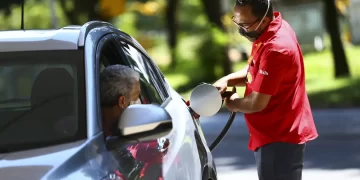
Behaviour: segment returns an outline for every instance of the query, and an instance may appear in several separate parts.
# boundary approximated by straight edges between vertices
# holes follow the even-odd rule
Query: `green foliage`
[[[211,34],[214,40],[215,44],[218,44],[224,46],[228,44],[229,42],[229,40],[227,34],[219,29],[219,28],[212,27],[211,30]]]
[[[180,4],[179,4],[177,16],[178,16],[179,25],[180,31],[189,33],[194,34],[194,33],[201,34],[207,31],[208,31],[208,21],[203,10],[202,4],[200,0],[180,0]]]
[[[52,23],[50,10],[48,1],[42,2],[44,1],[31,0],[27,0],[25,5],[24,12],[24,19],[25,29],[48,29],[52,27]],[[20,29],[21,17],[21,6],[11,6],[11,13],[9,16],[5,16],[4,12],[0,10],[0,30],[15,30]],[[63,14],[61,9],[56,2],[56,13],[58,21],[59,27],[67,25],[67,21]]]
[[[201,66],[201,68],[203,71],[203,77],[204,81],[206,81],[210,82],[215,80],[221,76],[224,75],[223,72],[218,72],[218,68],[219,70],[222,65],[223,60],[227,58],[226,56],[227,56],[225,49],[228,43],[228,40],[226,34],[217,28],[213,26],[209,28],[209,30],[204,35],[204,40],[201,45],[197,51],[197,54],[199,54],[199,58]]]
[[[146,16],[139,13],[136,14],[138,14],[137,17],[138,17],[136,22],[136,26],[139,30],[140,29],[145,32],[150,31],[163,31],[165,28],[164,19],[162,15],[163,14],[159,14],[152,16]]]
[[[114,20],[114,25],[123,31],[135,37],[137,36],[137,29],[136,24],[137,18],[138,18],[136,13],[134,12],[126,12],[119,17]]]

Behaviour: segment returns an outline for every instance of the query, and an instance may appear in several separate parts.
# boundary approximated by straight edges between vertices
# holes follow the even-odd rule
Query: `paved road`
[[[305,157],[305,168],[303,176],[303,180],[317,180],[321,179],[332,180],[360,180],[360,109],[349,109],[345,110],[317,110],[313,112],[315,120],[320,136],[318,139],[308,144]],[[227,135],[224,140],[213,153],[218,171],[218,176],[220,180],[234,179],[239,180],[257,180],[257,177],[253,153],[247,149],[248,138],[247,129],[244,122],[243,115],[239,114],[236,118],[234,124]],[[228,113],[221,112],[215,116],[201,119],[203,129],[209,144],[213,141],[224,125],[228,117]]]

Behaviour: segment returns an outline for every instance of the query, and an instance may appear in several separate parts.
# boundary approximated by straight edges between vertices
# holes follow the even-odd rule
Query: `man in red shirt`
[[[225,91],[227,87],[236,86],[246,86],[244,98],[240,98],[236,93],[230,97],[225,99],[227,108],[232,111],[237,112],[243,112],[246,120],[250,135],[249,145],[249,149],[255,152],[255,156],[260,180],[300,180],[302,175],[303,161],[305,147],[305,143],[318,137],[305,87],[305,77],[303,57],[295,34],[293,30],[287,22],[283,20],[279,12],[273,12],[272,2],[269,0],[236,0],[233,19],[234,23],[238,26],[240,34],[253,42],[252,53],[246,67],[239,71],[226,76],[214,83],[221,93]]]

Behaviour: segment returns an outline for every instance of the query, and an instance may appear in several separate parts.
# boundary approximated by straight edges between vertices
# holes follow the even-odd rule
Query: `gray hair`
[[[127,66],[121,65],[113,65],[106,67],[100,74],[100,96],[101,106],[113,106],[117,104],[118,102],[118,98],[121,96],[125,96],[126,98],[130,98],[132,90],[134,89],[135,84],[139,81],[140,75],[139,73]]]

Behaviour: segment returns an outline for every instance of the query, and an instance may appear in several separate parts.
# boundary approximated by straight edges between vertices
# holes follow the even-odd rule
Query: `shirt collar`
[[[269,39],[276,34],[276,33],[280,28],[282,24],[282,17],[280,13],[281,12],[274,12],[274,17],[276,18],[270,23],[268,27],[265,31],[255,42],[256,43],[262,42],[261,43],[265,42]]]

